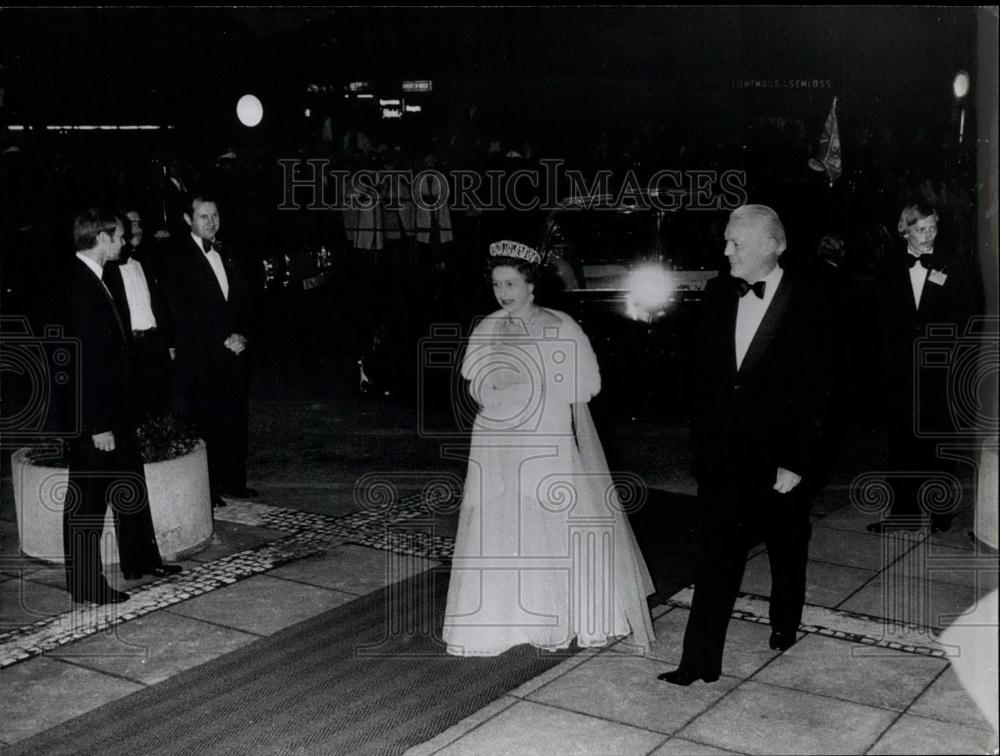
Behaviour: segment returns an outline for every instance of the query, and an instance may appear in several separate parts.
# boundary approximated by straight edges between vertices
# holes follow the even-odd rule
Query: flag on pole
[[[837,98],[834,97],[830,112],[826,121],[823,134],[820,140],[819,149],[819,159],[813,157],[809,161],[809,167],[818,172],[826,172],[831,187],[842,172],[841,147],[836,111]]]

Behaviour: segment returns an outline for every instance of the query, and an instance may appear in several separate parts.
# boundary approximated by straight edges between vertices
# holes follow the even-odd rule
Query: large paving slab
[[[906,714],[898,719],[868,753],[875,754],[954,754],[996,753],[997,741],[994,733],[986,731]]]
[[[738,679],[724,676],[712,684],[697,683],[685,688],[657,680],[657,675],[670,670],[673,666],[654,660],[609,653],[596,656],[531,694],[529,700],[667,734],[673,733],[735,687]]]
[[[883,617],[908,624],[924,627],[941,628],[953,624],[957,618],[969,611],[977,600],[976,590],[971,587],[935,581],[920,577],[897,566],[881,574],[840,605],[838,609],[879,617]]]
[[[859,645],[818,635],[807,635],[803,640],[781,655],[754,676],[753,680],[902,712],[925,690],[947,665],[946,660]]]
[[[736,752],[722,749],[712,746],[699,743],[681,738],[672,738],[668,742],[653,751],[649,756],[726,756],[730,754],[736,754]]]
[[[607,756],[611,754],[646,754],[666,741],[667,737],[661,734],[527,701],[522,701],[501,712],[439,752],[440,756],[457,756],[474,753],[480,756],[505,756],[512,754],[527,756],[550,756],[557,754],[588,756]]]
[[[141,617],[114,627],[110,633],[103,633],[69,645],[50,653],[49,657],[70,660],[78,665],[147,684],[155,684],[183,671],[204,663],[256,640],[259,636],[174,614],[161,612]]]
[[[927,718],[950,722],[963,726],[990,730],[990,725],[960,682],[953,668],[949,667],[914,702],[907,713]],[[996,670],[983,669],[983,674],[996,676]]]
[[[851,703],[809,693],[750,682],[745,682],[731,694],[678,733],[680,737],[747,754],[863,754],[892,723],[899,714],[887,710]]]
[[[858,590],[877,574],[874,570],[837,565],[824,562],[808,561],[807,569],[806,603],[818,606],[835,607]],[[771,586],[771,573],[767,553],[749,559],[740,591],[763,596],[770,596]]]
[[[74,603],[64,587],[57,587],[29,580],[16,578],[0,583],[0,632],[28,625],[68,611],[74,607]]]
[[[880,571],[920,543],[920,537],[905,533],[890,537],[866,533],[846,533],[842,530],[819,526],[813,528],[809,549],[809,556],[812,560],[876,571]]]
[[[2,673],[3,693],[0,697],[0,739],[7,743],[12,743],[41,732],[140,689],[144,686],[60,661],[43,657],[39,657],[6,669]]]
[[[437,563],[427,559],[349,544],[329,549],[324,555],[307,558],[269,571],[269,575],[357,595],[364,595],[434,567]]]
[[[173,606],[165,611],[260,635],[268,635],[355,599],[354,595],[263,575],[259,575]]]

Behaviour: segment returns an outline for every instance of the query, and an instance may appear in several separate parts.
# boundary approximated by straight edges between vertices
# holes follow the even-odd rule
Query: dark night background
[[[140,206],[150,227],[161,221],[162,170],[172,160],[188,166],[189,176],[219,183],[224,235],[259,279],[262,258],[326,246],[350,254],[337,213],[277,212],[282,186],[279,158],[327,157],[336,168],[372,167],[374,158],[343,149],[345,137],[361,132],[417,170],[431,154],[441,169],[498,167],[486,150],[491,143],[538,158],[560,158],[585,173],[603,169],[647,176],[660,168],[745,170],[750,200],[774,205],[789,229],[789,262],[807,261],[826,232],[845,236],[857,271],[867,273],[896,243],[895,224],[901,206],[921,198],[939,206],[943,242],[971,264],[976,259],[980,187],[989,177],[977,173],[977,104],[995,101],[996,70],[982,70],[978,41],[996,20],[989,10],[957,7],[787,7],[665,8],[551,7],[547,8],[11,9],[0,11],[0,151],[4,151],[0,190],[5,312],[38,316],[39,272],[67,257],[69,224],[77,208],[99,201]],[[418,323],[444,319],[462,322],[491,304],[488,292],[472,287],[487,240],[514,233],[536,239],[545,218],[539,213],[475,218],[454,213],[456,240],[446,275],[431,281],[433,306]],[[831,189],[824,175],[808,169],[835,95],[845,171]],[[424,110],[398,121],[379,120],[377,98],[401,97],[401,81],[432,79],[432,93],[405,96]],[[238,123],[234,103],[247,92],[262,100],[265,118],[254,130]],[[57,132],[45,127],[60,124],[155,124],[160,131]],[[952,94],[952,79],[960,69],[971,73],[972,91],[960,104]],[[344,97],[352,81],[370,81],[374,101]],[[385,294],[362,289],[378,322],[386,306]],[[278,324],[301,315],[298,304],[263,317]],[[966,109],[964,138],[958,142],[958,117]],[[238,161],[218,160],[232,150]]]
[[[970,8],[731,8],[364,9],[118,9],[8,10],[3,13],[3,76],[6,92],[3,117],[11,123],[137,120],[178,125],[222,138],[235,131],[232,102],[245,91],[257,92],[265,103],[271,130],[298,119],[307,84],[368,80],[383,88],[398,79],[433,78],[440,117],[463,100],[476,100],[512,127],[587,125],[603,129],[652,109],[672,120],[804,114],[820,120],[827,95],[734,96],[731,83],[734,78],[828,79],[844,106],[843,119],[855,126],[885,118],[895,126],[916,119],[932,130],[946,117],[951,80],[957,70],[975,68],[975,10]]]

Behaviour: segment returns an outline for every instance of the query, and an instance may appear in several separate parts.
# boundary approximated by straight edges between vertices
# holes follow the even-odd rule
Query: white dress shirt
[[[927,279],[928,271],[920,261],[920,253],[915,253],[911,248],[907,252],[912,256],[917,257],[917,262],[909,269],[910,280],[916,306],[919,307],[923,289]]]
[[[210,264],[225,298],[228,302],[229,286],[228,280],[221,257],[218,252],[214,249],[207,253],[203,252],[202,238],[192,233],[191,237],[206,256]]]
[[[120,265],[121,273],[130,315],[130,321],[134,331],[144,331],[157,327],[156,320],[152,310],[150,294],[147,281],[141,264],[133,258]]]
[[[780,266],[776,266],[763,280],[766,284],[763,298],[759,298],[751,291],[740,298],[736,321],[735,345],[737,368],[740,368],[752,341],[774,296],[784,272]]]

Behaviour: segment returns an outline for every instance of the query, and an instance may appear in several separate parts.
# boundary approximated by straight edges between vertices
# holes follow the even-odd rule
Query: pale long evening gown
[[[586,403],[600,391],[599,367],[587,336],[570,316],[546,309],[530,322],[509,319],[502,310],[482,320],[473,331],[461,370],[479,407],[473,430],[469,462],[457,534],[443,632],[450,654],[488,657],[525,643],[549,650],[567,648],[575,638],[580,647],[599,646],[622,636],[641,650],[647,650],[654,636],[646,599],[653,591],[651,579],[615,490]]]

